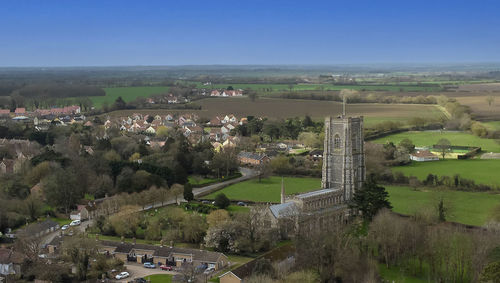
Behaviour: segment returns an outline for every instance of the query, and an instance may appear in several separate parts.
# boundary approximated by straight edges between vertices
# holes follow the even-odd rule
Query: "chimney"
[[[284,179],[282,176],[281,185],[281,204],[285,203],[285,192],[284,183]]]
[[[137,238],[133,237],[133,245],[137,244],[136,243],[136,239]]]

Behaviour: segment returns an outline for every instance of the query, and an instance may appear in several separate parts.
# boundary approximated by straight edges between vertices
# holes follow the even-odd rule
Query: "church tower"
[[[345,117],[345,103],[344,101],[344,106],[343,115],[336,117],[327,117],[325,120],[325,133],[322,176],[322,189],[339,189],[343,191],[343,201],[345,202],[351,199],[355,191],[361,188],[365,179],[364,139],[363,134],[363,117]]]

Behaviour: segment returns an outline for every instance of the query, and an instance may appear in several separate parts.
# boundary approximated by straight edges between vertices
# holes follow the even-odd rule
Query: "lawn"
[[[393,207],[393,211],[403,214],[411,215],[418,211],[427,210],[433,210],[438,201],[442,197],[446,203],[449,203],[450,209],[450,214],[447,220],[460,223],[479,226],[484,225],[487,221],[493,209],[500,204],[500,194],[478,193],[446,190],[440,191],[432,188],[428,189],[414,190],[408,187],[394,186],[384,186],[389,194],[389,199]]]
[[[153,274],[155,275],[146,276],[145,279],[149,281],[151,283],[168,283],[172,282],[172,275],[168,274]]]
[[[99,108],[106,102],[111,105],[120,95],[126,103],[134,100],[138,97],[149,97],[153,95],[163,93],[168,90],[168,87],[116,87],[114,88],[104,88],[106,95],[104,96],[95,96],[89,97],[93,103],[94,107]]]
[[[236,200],[260,202],[272,202],[276,203],[280,202],[281,181],[281,177],[274,176],[269,178],[263,179],[260,183],[257,178],[232,185],[206,196],[207,199],[214,199],[217,194],[223,193],[232,200]],[[285,177],[284,182],[285,190],[287,195],[299,193],[319,189],[321,185],[321,179],[316,178]]]
[[[483,184],[500,186],[500,175],[497,173],[500,172],[500,160],[490,159],[472,159],[464,160],[451,159],[447,160],[443,160],[427,162],[413,162],[409,165],[403,166],[393,167],[393,171],[398,171],[403,173],[408,176],[414,176],[423,181],[427,176],[430,173],[440,176],[448,176],[452,177],[457,174],[464,178],[474,180],[478,184]]]
[[[444,138],[449,140],[452,145],[463,146],[475,146],[481,147],[483,151],[490,152],[500,152],[500,144],[493,139],[483,139],[465,132],[450,132],[442,131],[444,132],[434,131],[410,131],[391,135],[374,140],[372,142],[383,144],[387,142],[391,142],[398,144],[402,140],[406,138],[410,139],[416,146],[431,146],[437,143],[439,140]]]

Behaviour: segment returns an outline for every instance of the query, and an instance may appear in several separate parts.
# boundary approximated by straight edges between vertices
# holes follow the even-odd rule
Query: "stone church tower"
[[[323,161],[322,176],[322,189],[338,189],[342,191],[343,198],[343,202],[349,201],[353,195],[355,191],[361,188],[365,179],[365,163],[363,129],[363,117],[346,117],[345,114],[336,118],[328,117],[325,120],[325,135]]]

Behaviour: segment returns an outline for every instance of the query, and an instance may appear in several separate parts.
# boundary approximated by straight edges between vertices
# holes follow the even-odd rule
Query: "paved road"
[[[197,198],[206,195],[230,185],[237,183],[256,177],[258,175],[258,171],[247,168],[241,167],[239,169],[242,174],[242,176],[241,177],[230,180],[223,182],[210,185],[203,187],[193,189],[193,193],[196,199]]]

